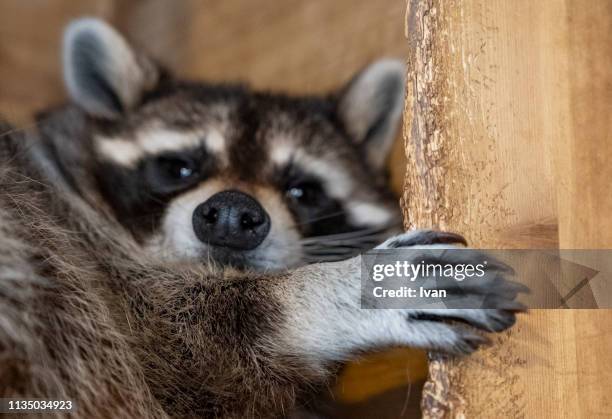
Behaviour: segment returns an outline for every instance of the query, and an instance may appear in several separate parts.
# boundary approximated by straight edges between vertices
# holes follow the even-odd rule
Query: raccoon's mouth
[[[209,246],[207,258],[208,257],[216,263],[220,265],[227,266],[239,269],[256,269],[257,266],[253,257],[253,251],[239,251],[227,247]]]

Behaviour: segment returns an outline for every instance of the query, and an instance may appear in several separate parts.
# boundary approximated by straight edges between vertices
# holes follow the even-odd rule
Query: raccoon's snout
[[[270,231],[270,220],[269,216],[260,204],[253,197],[238,191],[223,191],[214,195],[195,209],[193,215],[193,225],[194,231],[199,240],[210,245],[230,248],[237,250],[251,250],[260,245]]]

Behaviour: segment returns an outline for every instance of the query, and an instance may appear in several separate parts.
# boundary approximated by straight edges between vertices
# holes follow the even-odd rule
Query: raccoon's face
[[[222,86],[178,81],[164,74],[147,59],[133,51],[119,34],[100,21],[88,19],[71,24],[66,33],[64,47],[65,78],[73,102],[86,114],[97,187],[120,221],[146,249],[163,258],[200,260],[256,269],[278,269],[310,262],[345,258],[376,244],[398,226],[399,215],[396,202],[385,186],[384,164],[399,124],[404,88],[404,68],[400,63],[390,60],[379,61],[364,70],[339,92],[325,97],[299,97],[253,92],[242,86]]]

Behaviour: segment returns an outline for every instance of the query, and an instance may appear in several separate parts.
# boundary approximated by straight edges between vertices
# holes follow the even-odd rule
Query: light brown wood
[[[612,158],[610,139],[610,112],[612,3],[608,1],[579,2],[575,1],[476,1],[410,0],[406,17],[410,62],[404,133],[408,164],[403,202],[406,227],[436,227],[464,233],[473,245],[486,248],[538,248],[543,247],[582,248],[612,247],[610,180],[612,168],[604,163]],[[605,310],[532,310],[513,330],[498,337],[494,346],[465,359],[446,359],[435,354],[423,399],[424,417],[494,417],[581,418],[612,416],[612,375],[606,366],[612,364],[612,312]]]
[[[14,123],[21,124],[29,123],[33,112],[58,102],[63,96],[60,52],[61,28],[73,18],[86,14],[108,18],[112,16],[114,9],[114,0],[57,0],[50,2],[35,2],[15,0],[3,0],[0,4],[0,114]]]
[[[568,49],[567,77],[569,88],[569,129],[572,134],[564,137],[565,142],[556,151],[557,174],[560,181],[557,188],[557,199],[565,204],[559,206],[559,235],[561,248],[603,248],[612,249],[612,196],[610,185],[612,169],[608,162],[612,157],[612,1],[595,1],[587,7],[581,1],[567,1]],[[604,367],[612,365],[612,310],[583,310],[574,312],[573,323],[576,335],[576,353],[577,387],[579,411],[583,418],[612,417],[612,369]],[[612,284],[593,284],[603,303],[612,300]]]

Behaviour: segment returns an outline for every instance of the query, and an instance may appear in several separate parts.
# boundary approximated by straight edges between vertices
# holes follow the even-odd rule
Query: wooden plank
[[[567,1],[567,53],[568,59],[567,78],[569,117],[564,123],[571,134],[561,138],[562,142],[556,151],[558,177],[560,182],[557,191],[559,201],[564,203],[559,208],[561,246],[567,248],[612,248],[612,195],[610,191],[610,176],[612,172],[608,163],[612,157],[612,118],[610,113],[612,104],[612,44],[610,40],[612,24],[612,1],[604,0],[590,2],[588,7],[578,0]]]
[[[609,159],[610,136],[610,38],[602,35],[612,28],[610,2],[591,2],[588,8],[577,2],[409,0],[406,17],[410,64],[404,135],[408,164],[403,202],[407,227],[437,227],[461,232],[479,247],[561,247],[612,247],[610,222],[609,165],[601,164]],[[534,310],[510,332],[497,337],[495,345],[465,359],[448,359],[437,356],[430,366],[430,379],[425,388],[423,407],[425,417],[610,417],[612,409],[608,390],[612,384],[608,370],[602,366],[612,363],[610,348],[612,314],[608,311]]]
[[[589,8],[577,0],[567,1],[568,29],[568,74],[570,118],[568,122],[572,135],[564,136],[565,142],[556,150],[558,183],[557,199],[565,204],[558,207],[560,246],[564,248],[612,248],[612,195],[609,190],[612,177],[612,168],[608,163],[612,157],[612,118],[610,114],[612,107],[612,43],[610,39],[612,24],[612,1],[597,1],[589,3]],[[612,369],[608,367],[612,364],[612,310],[580,310],[575,313],[574,321],[577,357],[575,366],[581,418],[612,417]],[[612,301],[612,285],[594,282],[593,286],[601,295],[600,300]]]
[[[551,109],[554,98],[548,95],[553,88],[545,83],[547,68],[542,64],[540,53],[546,41],[543,36],[550,26],[534,32],[544,11],[538,11],[531,2],[523,2],[523,13],[519,13],[521,2],[444,1],[409,1],[408,22],[410,54],[409,85],[404,134],[409,162],[404,199],[407,228],[434,226],[464,233],[473,245],[489,247],[508,242],[512,236],[521,236],[523,242],[543,234],[555,234],[556,206],[553,184],[552,162],[542,158],[548,154],[546,134],[552,135],[554,120]],[[547,237],[554,244],[557,238]],[[554,15],[549,18],[552,27]]]

